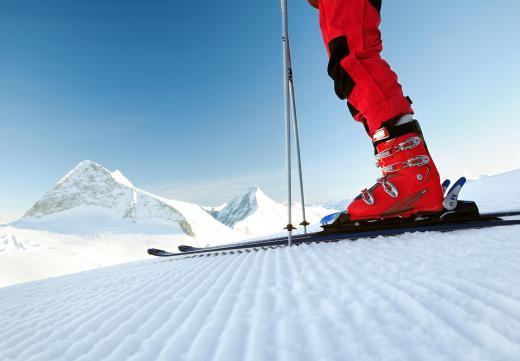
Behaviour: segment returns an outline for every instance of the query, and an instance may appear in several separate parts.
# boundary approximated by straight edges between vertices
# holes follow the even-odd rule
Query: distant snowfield
[[[6,212],[8,213],[4,213],[0,214],[0,225],[7,224],[15,221],[19,219],[23,216],[23,213],[19,212]]]
[[[520,169],[492,176],[482,176],[478,179],[469,181],[464,188],[461,194],[463,198],[476,201],[481,211],[490,212],[504,210],[511,210],[520,209]]]
[[[319,244],[239,254],[171,259],[153,259],[0,289],[0,360],[237,360],[489,360],[520,361],[520,226],[447,233],[408,234],[396,237],[329,244]]]
[[[188,242],[195,243],[192,238],[185,235],[178,235],[174,237],[168,234],[162,235],[136,234],[101,234],[93,236],[86,236],[55,233],[38,230],[21,229],[7,226],[0,228],[0,287],[45,278],[49,278],[58,276],[146,258],[146,250],[151,247],[176,248],[179,244]]]

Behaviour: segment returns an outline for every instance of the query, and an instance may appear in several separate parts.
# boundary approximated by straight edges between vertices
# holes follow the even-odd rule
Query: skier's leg
[[[381,0],[320,0],[319,4],[320,18],[320,25],[330,59],[328,69],[329,75],[333,78],[337,95],[342,99],[348,99],[349,109],[356,120],[363,122],[371,134],[385,122],[397,116],[413,112],[409,100],[404,96],[396,75],[391,69],[387,62],[382,59],[380,55],[382,48],[381,34],[379,30]]]
[[[373,187],[364,190],[348,207],[349,216],[354,220],[409,216],[421,212],[436,212],[442,210],[443,195],[438,172],[426,146],[418,122],[411,117],[413,111],[409,101],[403,94],[396,75],[381,57],[382,45],[379,28],[381,0],[319,0],[320,23],[325,43],[330,57],[328,69],[329,75],[333,78],[336,93],[342,99],[348,99],[348,106],[356,120],[363,122],[374,143],[377,161],[383,172],[383,176]]]

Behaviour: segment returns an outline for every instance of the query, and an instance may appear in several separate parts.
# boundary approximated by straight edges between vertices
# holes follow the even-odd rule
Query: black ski
[[[400,235],[405,233],[426,232],[447,232],[460,230],[475,229],[503,226],[520,225],[520,219],[507,220],[501,219],[507,217],[520,216],[520,211],[510,211],[479,214],[476,205],[472,202],[460,202],[454,211],[442,212],[438,214],[421,217],[417,219],[390,219],[383,221],[354,222],[342,219],[341,214],[333,224],[324,227],[323,231],[313,233],[305,235],[294,235],[292,241],[293,245],[322,242],[335,242],[343,240],[354,240],[364,238],[384,237]],[[181,245],[178,253],[155,249],[149,249],[148,254],[163,257],[232,251],[259,248],[279,247],[287,245],[287,237],[277,237],[268,239],[203,248]]]
[[[179,245],[178,248],[180,252],[188,252],[200,249],[202,248],[200,248],[187,245]]]

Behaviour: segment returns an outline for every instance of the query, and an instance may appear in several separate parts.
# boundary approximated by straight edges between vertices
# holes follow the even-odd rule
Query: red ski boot
[[[350,220],[382,219],[400,217],[408,217],[420,213],[440,212],[443,208],[443,192],[438,171],[429,153],[420,128],[418,122],[407,115],[385,123],[385,126],[375,131],[372,137],[376,153],[377,164],[382,169],[383,175],[371,189],[364,189],[361,193],[349,206],[347,210]]]

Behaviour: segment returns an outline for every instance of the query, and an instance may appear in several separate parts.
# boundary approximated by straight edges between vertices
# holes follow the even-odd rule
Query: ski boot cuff
[[[397,125],[401,120],[401,115],[385,123],[384,126],[376,130],[371,136],[375,150],[380,143],[388,141],[410,133],[414,133],[418,135],[424,143],[424,138],[419,124],[417,120],[413,119],[402,124]]]

